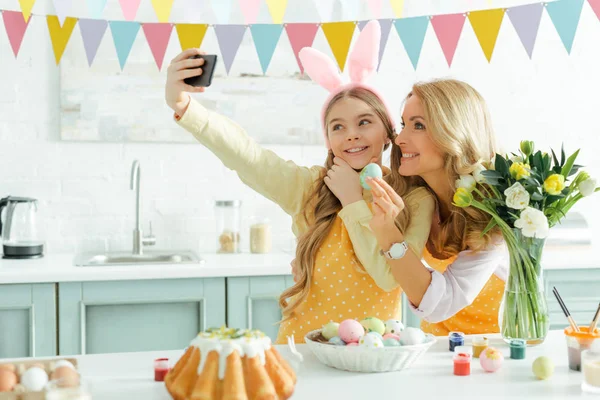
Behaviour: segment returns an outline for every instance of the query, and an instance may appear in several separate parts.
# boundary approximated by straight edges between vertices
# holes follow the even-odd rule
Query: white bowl
[[[369,348],[358,346],[343,346],[324,343],[315,340],[320,336],[321,329],[309,332],[305,337],[305,341],[310,349],[320,362],[330,367],[342,370],[354,372],[386,372],[397,371],[409,368],[421,355],[427,351],[436,340],[435,336],[427,334],[424,342],[416,345],[412,345],[377,348]]]

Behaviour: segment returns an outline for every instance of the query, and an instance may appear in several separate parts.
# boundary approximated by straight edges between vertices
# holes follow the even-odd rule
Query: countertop
[[[275,252],[268,254],[215,254],[205,253],[197,254],[205,261],[201,264],[165,264],[79,267],[74,265],[75,254],[46,254],[43,258],[28,260],[14,260],[0,259],[0,284],[19,283],[70,282],[124,280],[194,278],[291,275],[290,264],[295,255],[291,253]],[[600,262],[594,249],[589,247],[575,247],[553,248],[546,247],[543,257],[542,265],[546,270],[575,269],[587,269],[600,268]]]
[[[560,331],[551,331],[543,345],[527,349],[526,360],[513,360],[509,358],[509,349],[498,336],[491,336],[490,345],[501,349],[505,357],[503,368],[493,373],[486,373],[482,369],[477,358],[472,360],[470,376],[453,376],[452,354],[448,350],[447,338],[442,337],[407,370],[385,373],[353,373],[334,369],[321,364],[306,345],[302,344],[296,346],[305,359],[300,365],[291,363],[298,371],[298,380],[292,400],[308,400],[332,398],[348,399],[366,399],[378,397],[385,399],[462,399],[486,399],[491,398],[514,399],[555,399],[598,398],[581,392],[582,373],[569,370],[564,334]],[[171,400],[163,382],[153,382],[153,360],[160,357],[168,357],[173,365],[183,353],[183,349],[175,351],[123,353],[76,356],[82,377],[89,385],[93,400],[123,400],[128,399]],[[546,380],[539,380],[534,377],[531,367],[534,359],[542,355],[550,357],[555,365],[554,375]],[[286,359],[293,359],[287,346],[275,346]],[[468,336],[465,344],[471,344]]]

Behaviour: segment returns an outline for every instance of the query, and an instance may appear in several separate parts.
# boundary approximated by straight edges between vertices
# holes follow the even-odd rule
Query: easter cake
[[[175,400],[202,399],[245,399],[249,400],[260,399],[289,399],[295,390],[296,377],[295,372],[272,345],[270,338],[260,331],[228,328],[222,327],[201,332],[192,341],[182,356],[165,377],[165,384],[168,391]]]

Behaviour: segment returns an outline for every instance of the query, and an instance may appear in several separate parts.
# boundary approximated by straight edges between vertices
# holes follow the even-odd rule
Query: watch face
[[[395,243],[390,249],[390,255],[394,258],[398,258],[403,256],[405,252],[405,250],[404,246],[400,243]]]

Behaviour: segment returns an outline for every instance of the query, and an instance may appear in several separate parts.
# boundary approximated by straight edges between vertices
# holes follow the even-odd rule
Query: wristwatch
[[[386,258],[391,259],[399,259],[405,256],[406,253],[408,249],[408,246],[404,240],[403,242],[399,243],[393,243],[388,251],[386,251],[380,250],[380,254],[384,255]]]

